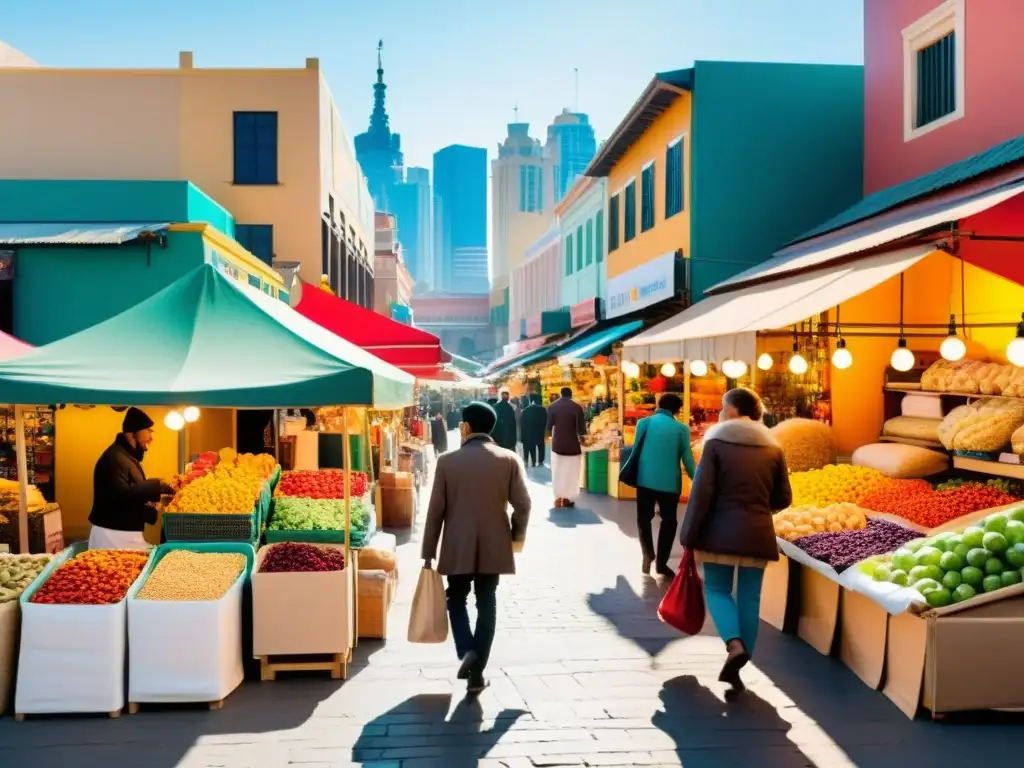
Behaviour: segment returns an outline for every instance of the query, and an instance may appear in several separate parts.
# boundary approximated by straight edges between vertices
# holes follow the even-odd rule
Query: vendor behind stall
[[[141,462],[154,437],[154,421],[141,410],[133,407],[125,413],[121,431],[97,461],[94,470],[94,498],[89,520],[92,525],[89,541],[89,549],[137,549],[149,547],[143,535],[145,525],[155,523],[157,519],[155,504],[163,494],[172,492],[171,488],[158,478],[147,479]]]

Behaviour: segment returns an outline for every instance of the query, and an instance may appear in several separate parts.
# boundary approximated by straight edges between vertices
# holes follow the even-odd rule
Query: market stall
[[[0,399],[20,404],[17,411],[41,403],[72,403],[107,406],[129,403],[175,409],[183,427],[185,420],[177,409],[288,408],[335,406],[401,407],[412,401],[413,378],[307,320],[282,303],[238,284],[209,265],[197,268],[153,297],[109,320],[0,365]],[[147,583],[160,572],[164,548],[136,560],[109,549],[108,576],[119,575],[123,589],[110,586],[110,578],[100,579],[99,590],[67,603],[66,591],[47,585],[71,568],[96,569],[81,559],[101,557],[79,549],[65,550],[55,568],[44,572],[21,597],[23,625],[16,705],[17,713],[85,711],[119,713],[124,704],[124,663],[133,643],[129,590],[140,587],[136,597],[143,600]],[[358,562],[352,530],[354,471],[341,472],[343,517],[341,553],[348,595],[353,593]],[[170,678],[146,688],[145,700],[210,701],[234,679],[231,673],[215,687],[182,691]],[[346,665],[356,636],[354,599],[347,602],[345,626],[332,637],[338,662]],[[85,646],[102,657],[80,669],[76,680],[52,679],[66,656],[81,658]],[[208,476],[191,479],[184,489],[235,483],[221,457]],[[208,648],[186,644],[208,642],[208,632],[192,631],[177,650],[183,664],[207,654]],[[224,496],[248,498],[249,509],[235,516],[254,521],[261,494],[234,489]],[[20,520],[27,521],[28,489],[25,472],[20,472]],[[233,649],[238,611],[228,605],[231,622],[220,635]],[[158,606],[142,606],[143,612],[174,611],[188,599],[171,599]],[[72,702],[60,692],[88,690],[103,695]],[[216,623],[224,617],[223,603],[195,620]],[[218,524],[221,510],[196,508],[192,513]],[[243,574],[228,582],[246,591],[254,553]],[[347,468],[353,466],[349,441],[343,440]],[[24,439],[19,431],[19,471],[24,463]],[[259,646],[271,661],[277,652],[271,644]],[[219,599],[235,600],[233,585]],[[94,634],[82,629],[95,623]],[[188,541],[189,552],[199,546]]]

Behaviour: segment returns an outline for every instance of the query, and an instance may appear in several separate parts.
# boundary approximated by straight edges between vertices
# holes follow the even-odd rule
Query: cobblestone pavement
[[[249,682],[230,696],[221,711],[169,708],[119,718],[45,718],[16,724],[8,717],[0,720],[0,766],[166,768],[274,768],[279,766],[397,768],[538,768],[542,766],[650,766],[792,768],[796,767],[966,765],[978,758],[1007,760],[1024,752],[1023,721],[910,722],[882,694],[868,690],[838,661],[822,657],[796,639],[763,627],[756,661],[747,674],[749,693],[742,702],[726,705],[716,676],[724,655],[720,641],[711,633],[684,639],[658,622],[654,611],[663,585],[640,575],[631,504],[585,495],[575,510],[552,510],[548,470],[530,471],[535,510],[519,574],[500,585],[499,629],[490,672],[491,686],[477,701],[464,699],[450,646],[415,646],[404,641],[409,606],[418,568],[418,529],[405,537],[400,552],[402,578],[387,643],[361,641],[346,683],[315,676],[284,678],[272,683]]]

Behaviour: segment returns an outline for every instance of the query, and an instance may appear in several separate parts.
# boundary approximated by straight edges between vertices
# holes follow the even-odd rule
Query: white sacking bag
[[[163,703],[217,701],[224,698],[242,683],[244,674],[242,658],[242,598],[247,569],[243,569],[234,583],[220,600],[212,601],[169,601],[139,600],[134,589],[128,599],[129,679],[129,701]]]
[[[124,707],[127,599],[113,605],[57,605],[32,603],[30,598],[60,564],[88,548],[83,542],[68,548],[52,562],[43,575],[20,599],[22,622],[14,711],[23,714],[106,713],[120,711]]]

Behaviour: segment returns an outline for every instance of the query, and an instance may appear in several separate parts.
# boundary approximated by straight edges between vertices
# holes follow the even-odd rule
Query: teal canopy
[[[588,360],[597,355],[616,342],[642,329],[644,324],[642,320],[635,320],[608,327],[587,335],[572,345],[562,350],[559,355],[559,363],[564,364]]]
[[[13,359],[0,361],[0,402],[28,405],[70,403],[78,404],[270,408],[363,405],[386,409],[403,407],[413,402],[414,377],[383,361],[300,315],[285,303],[239,283],[208,264],[196,268],[152,297],[108,320]]]

